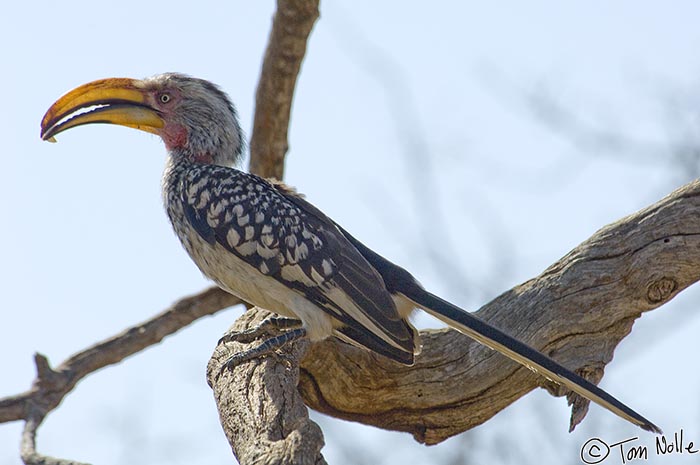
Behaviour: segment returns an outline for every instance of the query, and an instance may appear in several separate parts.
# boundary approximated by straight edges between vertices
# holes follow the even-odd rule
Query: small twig
[[[89,465],[82,462],[78,462],[70,460],[61,459],[40,454],[36,450],[36,432],[45,417],[46,413],[43,409],[37,407],[30,402],[28,405],[26,421],[22,436],[20,448],[20,454],[24,463],[28,465]]]

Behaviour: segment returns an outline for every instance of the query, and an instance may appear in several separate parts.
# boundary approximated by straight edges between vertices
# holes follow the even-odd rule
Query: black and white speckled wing
[[[211,245],[218,244],[263,274],[271,277],[300,294],[343,324],[335,327],[345,338],[403,363],[412,363],[417,343],[413,328],[401,318],[381,276],[377,272],[348,240],[332,221],[316,209],[302,208],[306,204],[287,188],[250,174],[218,166],[201,165],[184,173],[179,187],[185,218],[203,239]]]

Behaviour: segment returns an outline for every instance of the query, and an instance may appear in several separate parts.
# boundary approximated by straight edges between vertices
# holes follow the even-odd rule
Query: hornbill
[[[53,142],[54,136],[70,128],[91,123],[112,123],[142,130],[161,136],[168,153],[162,185],[165,209],[180,241],[200,270],[223,289],[252,304],[301,322],[246,355],[253,356],[278,347],[286,342],[304,337],[316,342],[332,335],[410,366],[420,349],[419,335],[408,319],[414,309],[424,310],[468,336],[598,404],[646,430],[660,433],[659,428],[600,388],[541,353],[460,308],[425,290],[410,273],[374,252],[289,187],[231,167],[241,160],[244,142],[235,107],[227,95],[211,82],[175,73],[165,73],[141,80],[122,78],[101,79],[78,87],[61,97],[48,110],[41,123],[41,138]],[[249,357],[231,357],[237,363]]]

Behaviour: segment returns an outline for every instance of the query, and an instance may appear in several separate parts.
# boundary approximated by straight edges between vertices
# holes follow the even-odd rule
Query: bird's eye
[[[171,101],[171,97],[169,94],[165,93],[162,93],[159,98],[161,103],[166,104],[170,102]]]

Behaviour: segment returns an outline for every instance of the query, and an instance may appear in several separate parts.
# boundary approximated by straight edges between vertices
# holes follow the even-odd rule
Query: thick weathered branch
[[[642,313],[660,306],[700,278],[700,182],[696,181],[683,187],[654,205],[603,228],[538,276],[506,292],[477,311],[478,316],[547,354],[596,383],[602,378],[605,365],[612,360],[615,347],[631,331],[633,323]],[[537,386],[543,385],[560,395],[565,394],[551,383],[453,330],[422,332],[424,347],[415,367],[404,367],[337,341],[328,341],[312,346],[302,363],[300,390],[308,406],[328,414],[389,429],[411,432],[418,441],[433,444],[480,424]],[[584,405],[573,413],[572,426],[580,421],[586,413]],[[613,393],[624,399],[624,392]]]
[[[127,329],[110,338],[71,356],[55,369],[51,368],[46,357],[40,354],[35,355],[37,377],[30,390],[18,395],[0,399],[0,423],[18,420],[26,420],[26,424],[21,447],[22,459],[28,464],[60,464],[64,465],[78,463],[44,456],[38,453],[35,447],[35,432],[47,414],[59,405],[62,400],[75,386],[80,380],[99,369],[119,362],[127,357],[161,341],[165,337],[183,328],[201,317],[213,314],[225,308],[241,303],[239,299],[215,287],[213,287],[194,295],[180,300],[158,315],[142,323]]]
[[[303,340],[297,343],[287,345],[274,356],[239,365],[233,369],[221,369],[231,354],[241,351],[250,340],[218,345],[208,365],[206,378],[213,389],[220,416],[221,424],[238,460],[242,464],[325,464],[320,451],[324,444],[322,432],[318,425],[309,419],[307,409],[297,390],[299,382],[299,363],[310,344]],[[231,334],[238,334],[256,327],[271,313],[255,308],[238,319],[231,330]],[[271,329],[259,335],[258,342],[263,339],[278,335],[279,331]]]
[[[634,322],[642,313],[660,306],[700,278],[700,182],[696,181],[683,187],[650,207],[603,228],[538,276],[506,292],[481,308],[477,313],[483,319],[541,350],[594,382],[600,381],[617,345],[631,330]],[[326,414],[388,429],[410,432],[420,442],[434,444],[482,423],[537,386],[544,386],[557,396],[567,394],[562,389],[455,331],[422,331],[424,348],[414,367],[406,367],[333,339],[312,345],[301,363],[299,391],[307,405]],[[264,380],[263,384],[246,383],[237,370],[226,377],[237,388],[228,399],[229,403],[252,406],[261,400],[255,394],[265,388],[265,405],[283,406],[296,401],[287,390],[277,399],[273,387],[294,381],[297,377],[281,369],[281,361],[273,357],[251,365],[257,380]],[[572,416],[572,426],[581,421],[588,404],[577,399]],[[284,361],[294,368],[302,351],[285,352]],[[221,356],[217,351],[210,367],[210,378],[220,368]],[[306,418],[302,411],[298,418]]]

